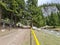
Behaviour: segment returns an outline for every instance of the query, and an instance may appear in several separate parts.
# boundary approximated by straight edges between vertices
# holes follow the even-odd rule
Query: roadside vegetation
[[[60,7],[59,9],[60,5],[60,4],[55,4],[51,3],[53,4],[47,4],[49,5],[45,4],[40,6],[38,6],[37,2],[39,1],[35,0],[27,0],[25,3],[25,0],[0,0],[0,25],[5,25],[6,23],[7,26],[11,26],[15,27],[17,24],[17,22],[18,24],[19,22],[18,27],[19,25],[20,24],[32,26],[32,25],[37,27],[41,27],[46,25],[56,27],[56,26],[60,26]],[[44,8],[50,6],[56,6],[59,11],[56,13],[51,12],[51,15],[49,15],[45,17],[43,14],[42,10],[41,10],[43,6]]]
[[[35,32],[39,41],[41,45],[60,45],[59,41],[60,43],[60,36],[55,36],[57,35],[47,33],[41,30],[42,31],[36,31],[35,29]]]

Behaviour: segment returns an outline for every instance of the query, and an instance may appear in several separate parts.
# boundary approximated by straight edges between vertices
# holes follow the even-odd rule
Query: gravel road
[[[1,36],[0,39],[0,45],[30,45],[30,29],[17,29],[17,31],[4,36]]]

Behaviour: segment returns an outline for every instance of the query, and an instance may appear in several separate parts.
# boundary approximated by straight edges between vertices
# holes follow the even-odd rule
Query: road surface
[[[13,32],[3,36],[0,36],[0,45],[30,45],[30,29],[17,29],[17,31]]]

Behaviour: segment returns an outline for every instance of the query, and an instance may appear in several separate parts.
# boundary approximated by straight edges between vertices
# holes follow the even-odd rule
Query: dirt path
[[[17,29],[17,31],[8,35],[1,37],[0,38],[0,45],[30,45],[30,29]]]

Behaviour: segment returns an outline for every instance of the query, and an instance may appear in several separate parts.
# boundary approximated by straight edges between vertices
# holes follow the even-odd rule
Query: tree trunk
[[[9,32],[11,30],[12,26],[12,21],[13,15],[11,11],[10,15],[10,17],[11,15],[10,20],[11,18],[9,26],[10,27]]]
[[[0,6],[0,30],[1,28],[1,22],[2,10]]]

